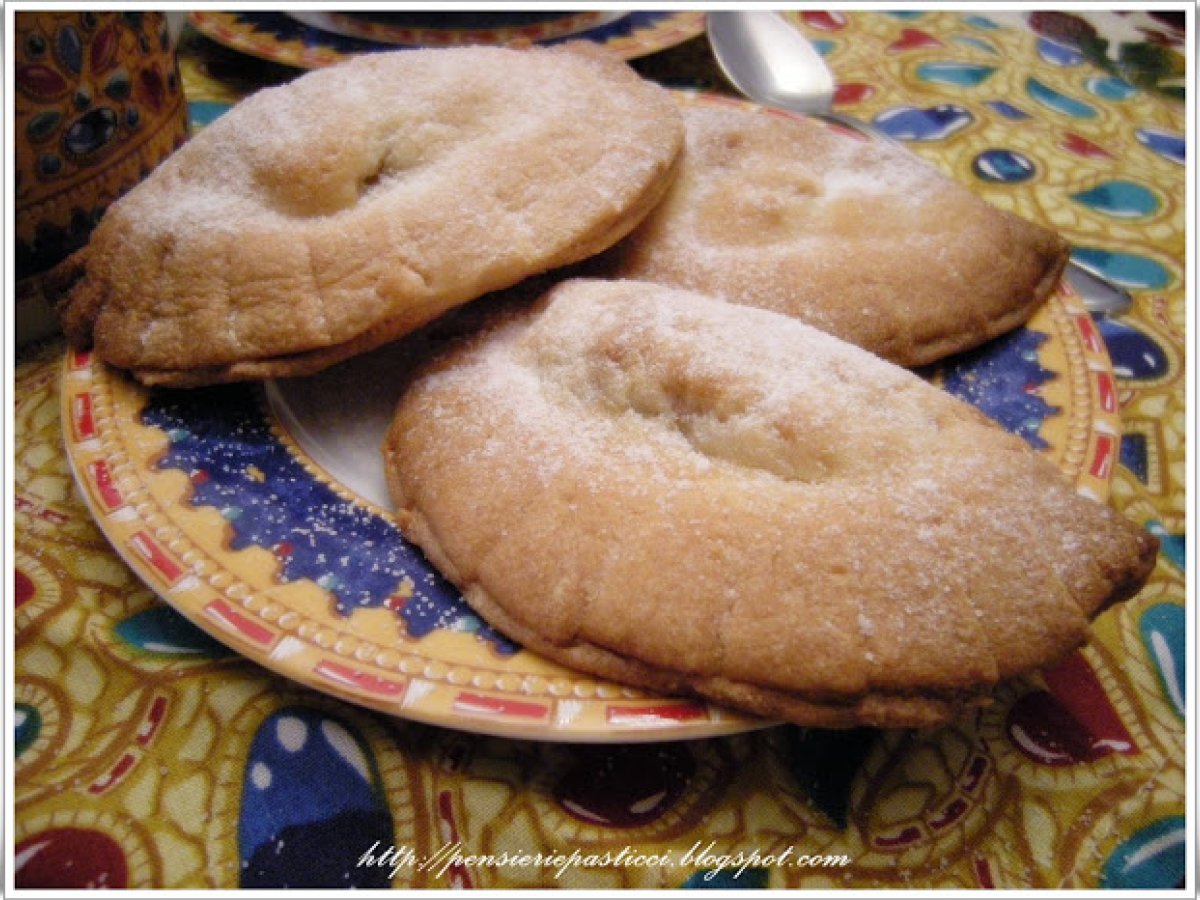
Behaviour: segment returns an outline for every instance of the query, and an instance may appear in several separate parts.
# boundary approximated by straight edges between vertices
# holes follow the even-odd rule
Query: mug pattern
[[[14,66],[14,141],[16,148],[15,195],[16,201],[15,256],[19,304],[40,294],[38,277],[84,244],[107,206],[135,185],[186,139],[187,131],[186,105],[166,17],[161,12],[20,12],[15,15]]]

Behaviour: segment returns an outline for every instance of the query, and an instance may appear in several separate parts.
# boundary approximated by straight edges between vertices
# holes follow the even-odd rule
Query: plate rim
[[[236,19],[238,13],[215,10],[194,10],[188,13],[188,22],[196,31],[219,44],[242,53],[272,62],[303,69],[321,68],[341,62],[359,54],[343,52],[331,46],[309,47],[297,42],[281,41],[270,36],[256,34],[252,28],[240,27]],[[663,19],[627,35],[621,35],[598,42],[628,61],[673,47],[704,32],[704,12],[680,10],[663,10]],[[353,36],[330,33],[331,38],[363,45],[362,52],[392,52],[413,48],[417,45],[387,44]],[[589,40],[588,30],[572,35],[572,39]],[[275,14],[286,17],[286,12],[278,10],[258,10],[267,14]],[[649,10],[637,10],[633,12],[653,12]]]
[[[154,477],[180,477],[180,472],[144,474],[122,449],[120,428],[112,422],[119,411],[130,412],[112,393],[122,391],[138,395],[138,412],[151,393],[87,351],[67,350],[61,365],[59,404],[64,445],[70,470],[94,522],[120,558],[156,596],[197,627],[252,662],[317,692],[402,719],[496,737],[567,743],[630,743],[701,739],[739,734],[781,724],[690,698],[666,697],[583,675],[603,697],[581,698],[578,704],[600,704],[582,724],[559,709],[568,698],[555,696],[554,671],[570,672],[538,657],[548,674],[522,673],[521,681],[544,682],[542,692],[522,701],[515,692],[454,683],[452,671],[441,685],[404,671],[380,665],[359,650],[365,642],[359,636],[305,619],[304,615],[260,595],[227,570],[207,571],[214,560],[177,523],[171,522],[149,493],[147,482]],[[477,711],[448,715],[438,707],[461,698],[480,704]],[[261,385],[246,386],[266,417]],[[134,422],[134,431],[163,433],[160,429]],[[427,664],[451,668],[454,664],[432,657]],[[295,461],[305,465],[288,442],[283,445]],[[609,723],[603,728],[589,723],[599,715]],[[273,431],[277,422],[268,418],[267,427]],[[511,704],[499,703],[511,694]]]
[[[285,14],[304,24],[322,31],[375,43],[393,45],[398,48],[424,46],[457,46],[464,43],[478,42],[491,44],[528,40],[534,42],[564,39],[597,29],[628,15],[630,11],[610,9],[588,9],[564,11],[565,16],[548,18],[522,25],[470,26],[460,27],[416,26],[393,25],[375,20],[358,21],[352,18],[353,10],[302,10],[288,9]],[[468,14],[473,10],[462,10]]]

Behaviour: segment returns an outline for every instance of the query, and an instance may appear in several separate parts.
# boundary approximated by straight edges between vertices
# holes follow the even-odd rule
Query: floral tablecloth
[[[15,654],[9,713],[15,751],[10,887],[239,888],[243,887],[562,888],[1137,888],[1182,886],[1186,873],[1186,671],[1185,108],[1182,99],[1180,18],[982,12],[807,12],[791,14],[837,73],[839,109],[872,120],[989,201],[1060,230],[1077,255],[1132,291],[1136,306],[1125,315],[1094,317],[1114,362],[1123,428],[1109,502],[1163,541],[1157,570],[1139,597],[1098,619],[1095,643],[1050,671],[1002,687],[994,705],[972,720],[931,732],[772,728],[731,737],[672,743],[577,745],[503,739],[421,725],[360,709],[276,677],[210,639],[164,604],[114,554],[80,499],[62,448],[59,389],[63,344],[55,340],[20,351],[14,385],[14,533],[10,616]],[[197,126],[246,92],[297,73],[186,33],[181,66]],[[674,85],[727,91],[700,36],[633,62],[644,74]]]

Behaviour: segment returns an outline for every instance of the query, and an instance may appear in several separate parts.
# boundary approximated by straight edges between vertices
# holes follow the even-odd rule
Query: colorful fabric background
[[[1185,799],[1185,115],[1178,94],[1179,34],[1172,22],[1120,19],[1097,24],[1075,15],[932,12],[803,13],[795,17],[837,74],[841,110],[871,119],[985,199],[1060,230],[1076,253],[1131,290],[1137,302],[1127,315],[1095,318],[1117,371],[1123,431],[1110,502],[1163,541],[1157,570],[1140,597],[1100,617],[1094,644],[1045,674],[1003,686],[994,705],[970,721],[932,732],[825,732],[784,727],[689,743],[581,746],[506,740],[423,726],[359,709],[280,679],[215,643],[151,593],[111,550],[81,502],[62,448],[58,385],[64,346],[56,340],[20,352],[15,382],[15,524],[10,619],[15,632],[15,676],[8,713],[15,740],[14,883],[19,887],[563,887],[586,888],[797,887],[1171,888],[1184,882]],[[296,74],[191,35],[184,44],[184,85],[198,123],[252,89]],[[634,63],[646,74],[672,84],[724,89],[700,37]],[[849,865],[799,866],[800,856],[847,856]],[[560,853],[557,867],[524,857]]]

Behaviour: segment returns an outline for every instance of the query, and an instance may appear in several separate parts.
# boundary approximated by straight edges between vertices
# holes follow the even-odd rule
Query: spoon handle
[[[864,120],[831,111],[812,111],[804,113],[810,117],[847,130],[858,133],[868,138],[901,146],[901,143]]]
[[[1132,298],[1128,291],[1108,281],[1093,271],[1071,258],[1064,273],[1065,278],[1081,299],[1087,311],[1111,314],[1120,314],[1126,312],[1132,305]]]

